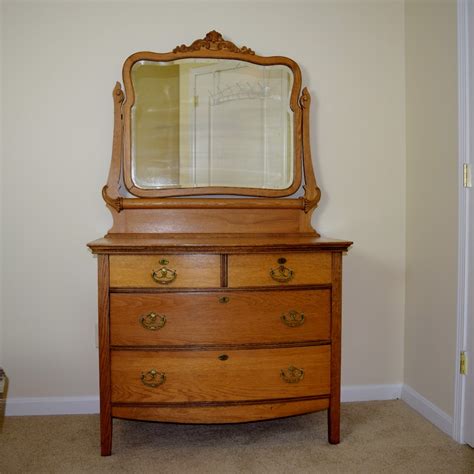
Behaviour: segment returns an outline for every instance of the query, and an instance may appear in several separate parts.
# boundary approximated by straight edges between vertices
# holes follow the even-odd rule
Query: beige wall
[[[343,384],[401,384],[403,373],[403,339],[405,256],[405,95],[404,66],[404,10],[402,2],[311,1],[301,2],[239,4],[222,1],[199,9],[195,3],[105,2],[7,3],[3,32],[5,80],[3,178],[4,216],[4,282],[3,325],[4,363],[11,377],[10,397],[97,395],[97,352],[94,339],[96,312],[96,260],[86,251],[85,243],[105,233],[112,222],[99,194],[107,175],[111,149],[112,125],[112,89],[121,72],[122,61],[132,52],[140,50],[167,51],[182,43],[189,43],[215,27],[237,43],[247,45],[264,55],[281,54],[292,57],[302,65],[304,81],[313,94],[312,117],[312,138],[315,166],[323,193],[321,206],[314,216],[317,228],[326,235],[354,240],[356,244],[345,259],[344,300]]]
[[[409,1],[406,5],[405,20],[406,42],[406,94],[407,110],[406,125],[407,159],[406,313],[405,330],[405,383],[451,416],[453,413],[456,328],[457,276],[457,158],[457,46],[456,5],[454,1],[425,2]]]
[[[2,129],[3,131],[2,122],[2,113],[0,112],[0,269],[3,267],[2,263],[3,247],[2,243],[3,237],[2,202],[2,194],[1,190],[2,178],[3,149],[2,144]],[[3,77],[3,71],[2,50],[3,40],[1,32],[2,31],[3,15],[3,0],[0,0],[0,111],[4,108],[2,103],[3,97],[2,81]],[[3,303],[2,294],[3,296],[2,273],[0,270],[0,367],[2,367],[3,359],[3,339],[2,335],[3,333],[2,329],[3,323]]]

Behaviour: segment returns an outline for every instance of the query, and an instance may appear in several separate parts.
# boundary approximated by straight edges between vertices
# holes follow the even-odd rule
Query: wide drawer
[[[295,342],[326,339],[330,339],[330,289],[316,290],[254,291],[141,294],[126,294],[112,293],[110,298],[111,344],[115,346],[122,345],[183,345],[268,343]]]
[[[324,284],[331,283],[331,252],[303,253],[289,252],[291,253],[281,253],[241,255],[229,255],[228,260],[228,287],[269,286]]]
[[[112,403],[205,402],[281,399],[308,396],[328,395],[330,390],[330,345],[291,348],[215,351],[111,351]]]
[[[110,287],[128,287],[159,288],[173,287],[188,288],[196,288],[219,287],[221,276],[220,255],[197,254],[193,255],[110,255]]]

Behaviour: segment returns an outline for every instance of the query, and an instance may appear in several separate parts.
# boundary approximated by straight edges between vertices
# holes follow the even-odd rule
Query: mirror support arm
[[[114,126],[113,137],[112,156],[107,183],[102,190],[102,195],[105,202],[119,212],[122,208],[122,198],[119,193],[122,164],[122,152],[123,126],[122,105],[124,101],[124,93],[119,82],[117,82],[113,90],[114,112]]]
[[[302,123],[303,151],[303,163],[304,179],[305,183],[303,187],[305,192],[304,195],[304,211],[307,213],[315,209],[317,206],[321,196],[321,191],[317,185],[314,173],[311,153],[310,140],[310,122],[309,117],[310,111],[311,97],[307,88],[305,87],[302,92],[299,102],[300,106],[303,110]]]

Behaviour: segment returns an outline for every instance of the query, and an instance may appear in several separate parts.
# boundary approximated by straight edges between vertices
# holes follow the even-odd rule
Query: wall
[[[280,54],[292,57],[302,66],[304,82],[312,93],[312,141],[315,165],[323,195],[314,221],[319,231],[326,235],[356,241],[344,262],[343,385],[398,384],[402,382],[405,255],[405,111],[403,2],[272,2],[232,3],[222,2],[211,4],[113,2],[5,2],[4,41],[4,139],[4,266],[3,336],[4,362],[11,379],[10,397],[84,396],[98,394],[97,365],[94,331],[96,316],[96,262],[86,249],[85,243],[104,234],[112,222],[99,193],[108,173],[112,133],[112,89],[121,72],[122,62],[130,53],[141,50],[169,51],[182,42],[187,44],[215,28],[240,45],[246,45],[265,55]]]
[[[405,383],[450,416],[453,416],[455,351],[456,335],[458,210],[457,171],[458,150],[457,145],[457,45],[456,2],[430,2],[410,1],[406,3],[405,18],[406,44],[406,125],[407,181],[406,289],[405,352]]]
[[[2,200],[2,190],[1,192],[2,184],[3,153],[2,140],[2,131],[3,129],[2,124],[3,114],[0,112],[0,269],[3,268],[2,261],[3,251],[3,247],[2,243],[3,237]],[[3,37],[2,33],[3,29],[3,0],[0,0],[0,111],[3,109],[3,105],[2,101],[3,97],[3,90],[2,86],[3,78],[3,60],[2,56],[3,48]],[[2,367],[3,359],[3,339],[2,335],[3,333],[2,329],[3,323],[3,279],[2,273],[0,270],[0,367]]]

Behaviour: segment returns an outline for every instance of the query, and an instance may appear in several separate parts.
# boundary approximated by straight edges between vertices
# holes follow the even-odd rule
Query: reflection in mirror
[[[286,189],[293,183],[293,113],[289,106],[293,80],[292,69],[282,65],[264,66],[236,60],[187,58],[168,62],[138,61],[132,66],[132,80],[135,96],[131,119],[131,140],[132,178],[136,186],[143,189],[204,187],[213,186],[277,189]]]

